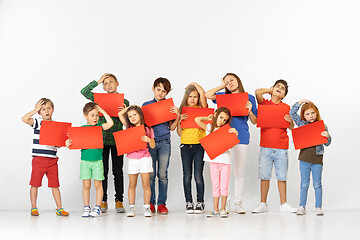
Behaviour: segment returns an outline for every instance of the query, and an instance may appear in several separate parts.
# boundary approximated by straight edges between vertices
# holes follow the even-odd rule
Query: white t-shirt
[[[204,156],[204,161],[209,162],[216,163],[231,164],[231,159],[229,150],[226,151],[215,158],[216,159],[211,160],[206,152],[206,150]],[[211,124],[207,124],[206,135],[210,134],[211,126]],[[215,128],[214,132],[215,131],[219,128]]]

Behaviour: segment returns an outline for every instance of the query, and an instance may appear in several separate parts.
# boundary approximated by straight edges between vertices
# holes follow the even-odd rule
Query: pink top
[[[131,159],[139,159],[145,157],[149,157],[151,156],[149,152],[148,147],[146,147],[146,148],[132,152],[127,154],[127,157]],[[150,139],[154,139],[154,133],[153,129],[149,127],[145,127],[146,134]]]

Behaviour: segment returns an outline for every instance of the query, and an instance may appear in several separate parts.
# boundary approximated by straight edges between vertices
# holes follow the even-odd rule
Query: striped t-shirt
[[[57,151],[57,147],[53,146],[45,145],[40,145],[39,142],[40,128],[42,120],[41,118],[33,118],[34,122],[33,128],[34,130],[33,145],[32,152],[32,156],[40,156],[44,157],[57,158],[57,154],[56,156]]]

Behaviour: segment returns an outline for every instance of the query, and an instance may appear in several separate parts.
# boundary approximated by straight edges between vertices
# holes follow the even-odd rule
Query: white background
[[[32,128],[21,122],[21,117],[33,109],[36,102],[43,96],[52,99],[55,105],[54,120],[72,122],[75,127],[85,123],[82,113],[82,107],[87,101],[80,93],[81,88],[93,80],[98,80],[104,72],[115,73],[120,83],[118,90],[133,104],[139,105],[153,98],[151,87],[157,77],[163,76],[171,81],[173,90],[169,95],[178,107],[188,83],[195,81],[208,90],[219,85],[221,76],[230,71],[239,75],[247,92],[253,94],[256,88],[270,87],[279,77],[289,82],[289,95],[283,100],[290,105],[303,98],[315,101],[334,141],[325,151],[323,179],[324,193],[323,201],[325,210],[343,210],[360,209],[358,202],[360,195],[357,179],[360,165],[356,142],[359,134],[357,123],[359,116],[357,101],[357,91],[359,78],[360,48],[359,17],[360,1],[287,1],[283,0],[223,1],[78,1],[71,0],[56,1],[52,0],[32,1],[0,0],[0,75],[2,90],[0,95],[2,132],[0,180],[0,210],[30,210],[29,189],[31,162]],[[80,152],[63,148],[58,151],[61,190],[64,208],[71,211],[80,211],[82,207],[82,182],[79,178]],[[244,205],[250,211],[259,201],[259,181],[257,177],[257,163],[259,148],[259,129],[250,125],[251,141],[247,160]],[[182,170],[179,149],[179,136],[172,132],[172,152],[169,174],[168,206],[170,210],[182,210],[185,202],[182,185]],[[297,156],[291,141],[289,150],[288,199],[293,206],[298,206],[300,180]],[[55,205],[45,177],[39,192],[38,206],[42,209],[54,209]],[[273,179],[268,198],[270,209],[277,210],[279,203],[276,183]],[[209,210],[212,206],[211,187],[208,165],[204,169],[206,185],[206,202]],[[314,209],[314,192],[310,186],[308,208]],[[138,187],[137,204],[142,205],[141,187]],[[109,181],[109,200],[113,194],[113,183]],[[97,87],[95,92],[103,92],[102,87]],[[231,195],[234,196],[232,178]],[[210,108],[216,106],[209,101]]]

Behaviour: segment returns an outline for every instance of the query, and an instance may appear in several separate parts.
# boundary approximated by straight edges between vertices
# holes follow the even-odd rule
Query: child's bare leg
[[[83,196],[84,206],[88,206],[90,205],[89,201],[90,203],[90,191],[91,183],[91,179],[86,179],[88,180],[83,180]]]
[[[226,206],[227,198],[227,196],[221,196],[221,209],[219,210],[225,210]]]
[[[129,174],[129,186],[128,191],[129,205],[133,205],[135,204],[135,200],[136,190],[138,174]]]
[[[32,208],[37,208],[37,201],[38,191],[38,187],[35,187],[31,186],[30,191],[31,209]]]
[[[52,188],[52,192],[57,208],[57,210],[62,208],[61,197],[60,191],[59,188]]]
[[[150,173],[143,173],[139,174],[141,175],[142,184],[144,192],[144,203],[145,205],[149,205],[150,203],[151,194],[150,183],[149,179]]]
[[[262,202],[266,203],[267,201],[267,197],[269,189],[270,183],[270,181],[268,180],[261,180],[261,202]]]
[[[94,180],[94,184],[96,191],[96,205],[101,206],[101,204],[103,196],[103,192],[102,181],[96,180]]]
[[[278,187],[280,199],[281,204],[283,204],[287,201],[286,196],[286,181],[278,181]]]
[[[215,211],[219,211],[219,201],[220,197],[213,197],[213,201],[214,209]]]

